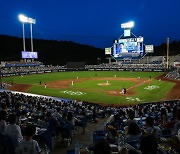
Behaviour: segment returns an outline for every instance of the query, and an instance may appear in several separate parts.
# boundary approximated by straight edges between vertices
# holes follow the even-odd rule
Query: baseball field
[[[62,72],[52,73],[38,74],[19,76],[4,77],[2,80],[4,82],[12,84],[8,89],[18,91],[44,95],[49,96],[79,100],[108,105],[120,105],[135,104],[173,99],[180,99],[180,86],[179,82],[175,82],[170,80],[163,79],[163,72],[132,72],[110,71],[74,71],[72,72]],[[126,89],[126,93],[121,92],[124,87]]]

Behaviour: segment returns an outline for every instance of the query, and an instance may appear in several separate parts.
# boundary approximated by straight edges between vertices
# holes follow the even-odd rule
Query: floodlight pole
[[[33,52],[33,41],[32,28],[32,23],[30,23],[30,27],[31,39],[31,52]]]
[[[166,64],[167,66],[166,67],[168,71],[169,65],[169,38],[167,38],[167,60]]]
[[[23,50],[26,51],[25,42],[25,35],[24,22],[22,22],[23,34]]]

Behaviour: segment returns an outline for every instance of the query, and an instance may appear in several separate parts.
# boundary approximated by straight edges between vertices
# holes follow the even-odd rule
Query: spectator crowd
[[[23,154],[27,152],[34,154],[35,153],[41,153],[45,151],[52,151],[57,138],[60,138],[62,143],[68,145],[72,143],[73,135],[78,127],[82,128],[82,134],[86,134],[87,123],[92,122],[97,122],[99,118],[106,118],[103,129],[93,132],[93,147],[91,150],[96,154],[103,153],[104,148],[106,152],[112,153],[115,152],[124,154],[131,153],[153,154],[164,153],[178,153],[180,149],[180,104],[179,100],[164,102],[141,104],[130,106],[104,106],[80,101],[80,102],[73,100],[56,100],[52,98],[30,96],[18,93],[14,93],[7,91],[1,91],[0,96],[0,153],[12,153]]]
[[[165,77],[171,79],[180,80],[180,70],[177,69],[177,70],[170,72],[168,74],[167,73]]]
[[[5,66],[1,68],[1,72],[2,76],[19,75],[29,74],[40,73],[55,72],[62,71],[66,71],[69,69],[65,66],[58,66],[60,65],[54,66],[50,65],[46,65],[40,64],[42,65],[19,65],[9,65],[12,67],[5,67]],[[86,65],[84,70],[122,70],[143,71],[162,71],[166,70],[166,69],[165,65],[161,64],[138,64],[126,63],[122,63],[120,64],[108,64],[90,65]]]
[[[127,63],[128,62],[124,62],[120,64],[108,64],[92,65],[86,65],[86,67],[84,68],[89,69],[144,69],[142,70],[147,69],[158,69],[163,70],[165,69],[165,65],[161,64],[153,64],[155,63],[151,64],[134,64],[129,62]]]

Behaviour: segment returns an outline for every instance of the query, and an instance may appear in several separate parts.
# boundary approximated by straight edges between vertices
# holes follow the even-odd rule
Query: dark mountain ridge
[[[87,64],[95,64],[105,62],[106,60],[104,49],[98,48],[92,46],[80,44],[69,41],[44,40],[42,39],[33,39],[34,52],[35,51],[39,52],[38,53],[38,61],[45,63],[43,64],[64,65],[69,61],[74,62],[84,62]],[[21,52],[23,49],[23,42],[22,38],[4,35],[0,35],[0,55],[1,61],[19,61],[21,58]],[[151,56],[166,56],[167,48],[166,42],[162,44],[154,47],[154,52]],[[169,54],[171,55],[175,55],[180,53],[180,41],[174,41],[169,44],[170,49],[169,50]],[[26,50],[31,52],[30,39],[26,38]]]

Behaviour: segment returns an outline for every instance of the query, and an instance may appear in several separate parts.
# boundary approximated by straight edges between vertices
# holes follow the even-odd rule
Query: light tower
[[[31,50],[33,53],[33,41],[32,28],[32,24],[35,24],[36,22],[36,20],[32,18],[30,18],[22,14],[21,13],[18,17],[20,21],[21,23],[22,21],[23,29],[23,47],[24,51],[26,51],[25,42],[25,34],[24,25],[25,23],[29,23],[30,25],[31,40]]]
[[[123,23],[121,24],[121,28],[125,29],[124,30],[124,37],[130,36],[131,34],[131,30],[134,26],[134,22],[132,20],[131,22]]]
[[[27,17],[21,14],[21,15],[18,16],[18,17],[20,21],[21,23],[22,21],[23,34],[23,50],[26,51],[25,42],[25,35],[24,24],[27,23],[28,20]]]

